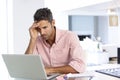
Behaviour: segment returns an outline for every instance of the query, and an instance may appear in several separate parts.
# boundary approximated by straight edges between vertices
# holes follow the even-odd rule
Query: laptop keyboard
[[[109,68],[111,69],[105,69],[97,70],[95,71],[101,73],[105,74],[119,78],[120,78],[120,68]]]

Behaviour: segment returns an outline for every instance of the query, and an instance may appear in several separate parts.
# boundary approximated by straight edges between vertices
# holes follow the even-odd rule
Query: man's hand
[[[50,74],[53,73],[52,68],[45,68],[47,76],[48,75]]]
[[[34,22],[30,28],[29,29],[31,39],[35,39],[35,41],[38,35],[38,31],[35,29],[38,27],[37,22]]]
[[[38,33],[37,28],[38,26],[37,22],[34,22],[30,28],[29,27],[30,37],[31,37],[30,40],[28,47],[25,53],[26,54],[33,54],[33,50],[36,42],[37,36],[38,38]]]
[[[46,67],[45,69],[47,74],[56,73],[66,74],[69,73],[79,73],[77,71],[70,66],[68,65],[64,66],[56,67]]]

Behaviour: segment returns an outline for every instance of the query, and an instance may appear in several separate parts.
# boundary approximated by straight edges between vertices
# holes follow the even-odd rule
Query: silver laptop
[[[49,78],[47,75],[44,69],[44,65],[43,65],[41,57],[37,55],[32,55],[18,54],[2,54],[3,59],[6,65],[8,71],[11,77],[16,78],[28,79],[33,80],[48,80],[54,78],[60,74],[49,75]]]

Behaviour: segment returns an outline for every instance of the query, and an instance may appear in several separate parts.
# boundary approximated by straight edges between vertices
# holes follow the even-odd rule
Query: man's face
[[[37,26],[38,24],[37,30],[40,34],[42,38],[46,40],[50,39],[51,36],[53,32],[54,28],[54,19],[51,24],[50,22],[46,20],[42,20],[38,22],[37,21]]]

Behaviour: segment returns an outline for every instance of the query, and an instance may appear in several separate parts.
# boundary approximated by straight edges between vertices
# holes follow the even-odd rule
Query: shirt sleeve
[[[69,65],[75,69],[76,71],[80,72],[84,72],[85,70],[85,59],[83,50],[80,44],[80,42],[76,34],[72,34],[71,36],[70,34],[70,56],[71,56],[70,60]]]

